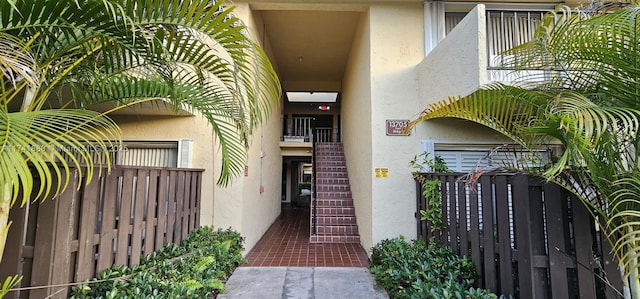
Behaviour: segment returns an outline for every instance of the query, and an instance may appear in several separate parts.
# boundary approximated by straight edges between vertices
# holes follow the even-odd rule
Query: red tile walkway
[[[309,243],[310,231],[309,208],[292,208],[283,204],[282,213],[247,256],[247,262],[240,266],[262,267],[273,266],[304,267],[368,267],[367,254],[360,244],[313,244]]]

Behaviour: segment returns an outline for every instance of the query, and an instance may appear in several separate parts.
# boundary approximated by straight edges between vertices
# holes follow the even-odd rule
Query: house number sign
[[[403,133],[402,130],[409,124],[409,120],[386,120],[386,135],[389,136],[407,136],[410,134],[408,133]]]

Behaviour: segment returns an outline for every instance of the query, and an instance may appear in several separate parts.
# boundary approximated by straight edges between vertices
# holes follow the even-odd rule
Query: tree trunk
[[[9,221],[9,213],[11,205],[11,197],[12,197],[10,188],[9,183],[4,183],[4,198],[1,199],[0,206],[0,263],[2,260],[3,254],[8,234],[9,228],[11,224]]]
[[[636,299],[640,299],[640,283],[638,280],[638,273],[637,269],[638,263],[635,248],[630,248],[630,259],[629,266],[630,274],[628,279],[629,281],[629,286],[630,290],[631,298]]]

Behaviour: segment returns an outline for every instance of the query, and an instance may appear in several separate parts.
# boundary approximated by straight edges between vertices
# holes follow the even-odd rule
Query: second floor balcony
[[[448,96],[468,94],[481,86],[494,82],[501,82],[508,83],[525,78],[532,78],[537,81],[547,75],[544,70],[535,70],[517,71],[503,67],[503,63],[508,56],[503,55],[504,51],[532,40],[535,30],[542,20],[544,15],[548,10],[541,9],[535,10],[487,10],[484,5],[477,5],[474,9],[467,13],[450,12],[444,13],[445,17],[443,26],[445,35],[418,66],[425,96],[438,100]]]
[[[300,143],[323,142],[339,142],[340,140],[339,132],[337,128],[321,126],[316,126],[315,117],[308,116],[298,117],[294,117],[293,117],[283,119],[283,128],[282,141],[288,143]]]

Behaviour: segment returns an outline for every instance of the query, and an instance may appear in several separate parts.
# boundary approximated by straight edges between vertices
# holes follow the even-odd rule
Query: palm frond
[[[17,38],[8,34],[0,33],[0,76],[9,80],[10,84],[14,86],[21,80],[26,80],[29,84],[34,85],[39,84],[39,68],[32,53],[24,50],[25,44]]]
[[[106,117],[96,112],[85,110],[65,110],[60,109],[32,112],[0,113],[0,128],[4,128],[0,137],[0,160],[4,162],[0,168],[0,181],[11,186],[12,202],[17,199],[18,193],[22,196],[21,200],[22,204],[26,203],[32,195],[37,199],[42,199],[52,194],[58,194],[69,184],[69,163],[67,159],[71,160],[70,164],[80,169],[83,165],[87,167],[86,180],[91,180],[94,167],[109,166],[108,156],[106,162],[96,161],[91,153],[87,148],[95,148],[102,149],[111,148],[111,141],[120,139],[120,132],[116,124]],[[37,190],[32,190],[34,186],[34,179],[31,168],[33,168],[42,182]],[[0,196],[5,196],[5,189],[0,189]]]
[[[422,112],[421,116],[409,124],[408,129],[412,128],[420,122],[436,118],[457,118],[471,121],[486,126],[503,134],[522,146],[528,146],[527,138],[533,138],[530,136],[526,136],[524,128],[530,127],[535,119],[540,116],[546,104],[546,97],[542,94],[531,92],[521,88],[499,84],[493,84],[464,97],[454,97],[431,104]]]
[[[29,51],[43,71],[41,84],[33,88],[34,95],[27,106],[29,111],[38,111],[49,105],[55,108],[75,101],[74,107],[83,107],[111,98],[124,105],[145,100],[149,101],[161,99],[176,109],[196,109],[211,123],[223,153],[223,176],[240,173],[246,150],[248,136],[270,113],[279,99],[281,91],[278,78],[267,56],[248,34],[248,30],[240,20],[232,14],[234,8],[225,6],[222,1],[134,0],[107,1],[101,0],[77,0],[75,5],[57,1],[24,1],[15,2],[15,9],[5,9],[6,3],[0,3],[0,31],[30,39]],[[52,103],[52,93],[63,94],[70,85],[75,97],[61,99],[59,104]],[[229,177],[221,178],[219,182],[229,182]],[[116,91],[115,86],[123,87],[123,91]]]

